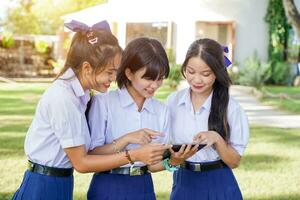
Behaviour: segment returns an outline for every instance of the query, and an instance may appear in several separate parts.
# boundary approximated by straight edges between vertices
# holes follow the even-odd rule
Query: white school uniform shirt
[[[111,143],[115,140],[128,133],[145,128],[164,133],[163,137],[158,137],[151,142],[167,143],[170,126],[170,121],[169,112],[166,105],[152,98],[146,98],[140,113],[136,104],[128,92],[126,88],[122,88],[103,94],[99,94],[93,97],[88,119],[90,127],[92,140],[91,149],[102,145]],[[135,144],[130,144],[125,148],[129,150],[139,147],[141,145]],[[145,164],[136,161],[135,166],[144,166]],[[128,164],[123,166],[129,166]]]
[[[209,96],[199,110],[195,112],[194,111],[190,96],[190,88],[187,88],[180,91],[172,93],[168,98],[167,103],[170,110],[171,116],[171,130],[170,139],[172,144],[187,144],[192,143],[194,136],[200,132],[204,131],[208,131],[208,121],[211,105],[212,96],[213,92]],[[245,150],[248,143],[249,137],[249,130],[247,117],[244,111],[237,101],[230,97],[228,107],[228,112],[227,116],[230,129],[230,133],[229,144],[242,156]],[[216,150],[213,146],[207,149],[202,149],[193,156],[186,160],[188,161],[193,162],[206,162],[218,160],[221,158]]]
[[[85,115],[86,105],[90,98],[88,90],[84,91],[79,81],[75,75],[72,69],[68,69],[61,77],[61,79],[57,79],[53,83],[45,92],[42,96],[37,106],[34,118],[26,135],[24,148],[29,160],[33,162],[51,167],[66,168],[71,168],[72,164],[63,149],[76,146],[85,145],[87,152],[90,144],[90,136]],[[63,79],[70,79],[68,80],[61,80]]]

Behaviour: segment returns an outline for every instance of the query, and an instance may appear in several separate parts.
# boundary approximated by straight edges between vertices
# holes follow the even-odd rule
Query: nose
[[[160,86],[162,81],[155,80],[154,82],[153,80],[150,86],[151,88],[155,90],[156,89]]]
[[[202,83],[203,82],[201,76],[200,75],[196,75],[194,78],[194,82],[197,83]]]

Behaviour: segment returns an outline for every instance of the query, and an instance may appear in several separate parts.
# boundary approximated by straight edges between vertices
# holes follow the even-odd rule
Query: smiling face
[[[147,68],[145,67],[144,67],[134,73],[131,72],[130,69],[126,69],[126,75],[131,84],[127,86],[127,87],[129,91],[134,93],[140,97],[146,98],[153,97],[157,89],[161,86],[163,82],[163,78],[154,80],[149,79],[151,78],[143,77],[146,72]]]
[[[198,94],[205,95],[210,94],[213,88],[213,85],[216,79],[215,75],[209,66],[198,56],[196,57],[191,57],[188,61],[185,68],[184,73],[185,77],[191,88],[192,92],[196,93],[194,94]]]
[[[103,71],[99,72],[91,73],[88,79],[90,80],[89,83],[90,87],[89,88],[103,93],[107,91],[110,86],[111,83],[116,80],[116,74],[120,64],[121,57],[120,53],[113,58],[111,62],[108,62],[108,64]]]

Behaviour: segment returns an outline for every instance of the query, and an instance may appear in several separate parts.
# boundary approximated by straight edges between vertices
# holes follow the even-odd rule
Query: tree
[[[266,22],[268,22],[269,26],[269,41],[268,52],[269,56],[268,60],[271,61],[286,61],[287,59],[287,51],[286,51],[288,44],[288,39],[290,26],[288,23],[287,17],[286,17],[282,2],[282,0],[270,0],[269,3],[267,10],[267,14],[265,18]]]
[[[284,10],[285,8],[285,13],[296,34],[298,39],[300,40],[300,16],[298,11],[295,5],[294,0],[283,0]]]
[[[62,1],[54,0],[18,0],[18,5],[13,8],[9,9],[8,16],[6,20],[6,28],[14,33],[19,34],[55,34],[58,27],[62,25],[62,21],[61,16],[76,11],[92,6],[106,2],[106,0],[88,0],[90,1],[82,0],[66,0]]]

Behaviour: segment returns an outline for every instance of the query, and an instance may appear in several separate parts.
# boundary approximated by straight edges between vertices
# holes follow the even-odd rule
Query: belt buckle
[[[135,176],[142,175],[142,173],[141,168],[137,167],[135,167],[131,166],[130,169],[130,176]]]
[[[201,172],[201,164],[200,163],[196,163],[195,165],[194,163],[194,171],[199,172]]]
[[[30,162],[28,162],[28,167],[30,171],[33,171],[34,169],[34,164]]]

